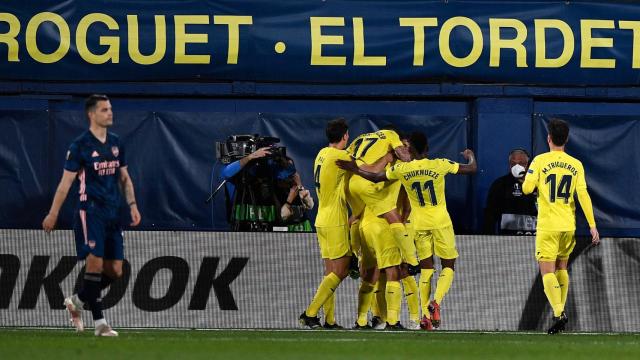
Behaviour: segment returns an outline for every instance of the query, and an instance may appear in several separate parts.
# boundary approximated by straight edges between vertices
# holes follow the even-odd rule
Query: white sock
[[[106,319],[102,318],[103,319],[95,320],[94,323],[96,328],[101,325],[107,325]]]
[[[79,308],[77,309],[82,309],[84,305],[84,302],[80,299],[79,298],[77,294],[73,294],[71,299],[75,306]]]

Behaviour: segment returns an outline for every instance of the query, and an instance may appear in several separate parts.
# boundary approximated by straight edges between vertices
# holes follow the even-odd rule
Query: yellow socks
[[[375,300],[375,304],[377,308],[378,315],[382,321],[387,321],[387,313],[386,290],[386,275],[381,274],[378,281],[375,286],[374,291]],[[375,317],[375,314],[372,310],[372,312]]]
[[[332,293],[330,297],[326,300],[322,307],[323,307],[324,316],[325,318],[325,322],[330,325],[334,325],[336,323],[335,318],[335,293]]]
[[[555,273],[557,279],[561,290],[561,301],[563,309],[563,311],[566,304],[569,284],[569,277],[568,272],[565,268],[564,270],[557,270]]]
[[[409,264],[414,266],[418,265],[418,261],[416,255],[416,249],[415,244],[413,240],[409,235],[403,223],[394,223],[389,225],[397,245],[400,249],[402,254],[403,259]]]
[[[554,273],[548,273],[543,275],[542,281],[543,279],[544,290],[549,302],[553,309],[554,317],[559,317],[563,311],[562,296],[559,282]]]
[[[434,269],[421,269],[420,280],[420,286],[419,284],[420,292],[420,299],[422,311],[422,314],[430,318],[430,314],[428,308],[430,300],[431,286],[431,280],[434,273]]]
[[[315,295],[309,306],[306,310],[306,315],[310,317],[316,317],[320,308],[335,291],[339,284],[340,284],[341,280],[336,274],[331,273],[324,277],[318,288]]]
[[[418,286],[414,277],[413,276],[409,276],[401,280],[408,309],[409,315],[410,320],[418,322],[420,319],[420,308],[419,299],[418,292],[419,294]]]
[[[370,309],[373,317],[381,317],[380,311],[379,308],[377,301],[378,285],[378,281],[374,286]]]
[[[396,324],[399,320],[399,315],[401,306],[402,296],[402,291],[401,286],[399,281],[387,281],[386,284],[385,298],[387,303],[387,322],[391,325]]]
[[[434,296],[434,300],[435,300],[437,304],[441,304],[444,297],[450,288],[454,277],[454,270],[445,266],[440,273],[436,286],[436,291]]]
[[[372,300],[374,293],[374,285],[364,281],[362,281],[359,288],[358,297],[358,313],[357,324],[361,326],[366,326],[368,322],[367,317],[369,309],[371,306]]]

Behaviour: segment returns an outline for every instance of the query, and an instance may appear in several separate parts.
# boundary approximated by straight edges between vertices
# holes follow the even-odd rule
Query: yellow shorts
[[[360,259],[361,269],[372,269],[376,267],[377,263],[374,245],[373,240],[370,236],[365,236],[362,229],[362,226],[358,226],[359,228],[361,242],[360,243],[360,252],[361,256]],[[362,224],[362,221],[360,221],[355,224]]]
[[[373,183],[359,176],[352,176],[349,185],[349,191],[352,196],[361,200],[365,205],[371,209],[372,213],[376,216],[382,215],[396,208],[398,196],[401,185],[400,181]]]
[[[415,231],[414,239],[419,261],[431,257],[435,251],[435,255],[442,259],[456,259],[459,255],[456,248],[454,231],[452,225],[444,228],[427,230],[419,230]]]
[[[404,224],[409,237],[414,243],[414,245],[416,244],[415,241],[415,235],[416,235],[411,222],[410,221]],[[402,258],[403,263],[408,263],[406,258],[403,255],[403,260]],[[416,254],[417,252],[417,247],[416,249]]]
[[[351,255],[351,250],[349,238],[349,230],[348,225],[341,225],[343,226],[327,227],[316,227],[317,235],[322,259],[330,259],[332,260]]]
[[[574,248],[576,243],[574,231],[567,231],[563,232],[555,231],[548,231],[538,230],[536,233],[536,245],[535,254],[536,260],[541,261],[567,260]]]
[[[400,249],[398,247],[392,233],[386,220],[377,217],[376,219],[368,221],[363,221],[362,228],[362,234],[367,244],[372,244],[378,268],[383,269],[394,266],[400,265],[402,261]]]

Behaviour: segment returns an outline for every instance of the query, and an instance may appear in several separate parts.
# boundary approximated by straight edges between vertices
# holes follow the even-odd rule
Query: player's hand
[[[298,189],[302,188],[303,189],[302,183],[300,175],[296,172],[292,175],[292,178],[294,182]]]
[[[299,196],[306,210],[311,210],[314,206],[315,205],[313,199],[310,194],[309,190],[304,189],[299,192]]]
[[[475,157],[474,153],[473,151],[469,149],[466,149],[462,152],[461,153],[466,160],[468,160]]]
[[[132,205],[130,209],[130,214],[132,221],[130,224],[130,226],[138,226],[141,220],[141,216],[139,211],[137,207],[137,205]]]
[[[57,220],[57,215],[56,215],[49,213],[45,218],[43,221],[42,226],[45,232],[49,233],[53,231],[55,227]]]
[[[249,156],[252,160],[255,159],[261,158],[267,156],[271,154],[271,149],[268,147],[263,147],[250,154]]]
[[[590,228],[590,232],[592,236],[592,245],[595,246],[599,245],[600,241],[600,236],[598,231],[596,227],[592,227],[594,228]]]
[[[343,160],[336,160],[336,165],[340,168],[347,171],[353,172],[357,172],[358,168],[358,166],[355,160],[349,160],[351,161]]]

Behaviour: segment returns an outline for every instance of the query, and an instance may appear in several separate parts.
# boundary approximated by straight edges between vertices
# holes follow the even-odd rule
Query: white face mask
[[[525,167],[524,167],[519,164],[515,164],[511,169],[511,174],[516,178],[520,178],[524,177],[525,173]]]

